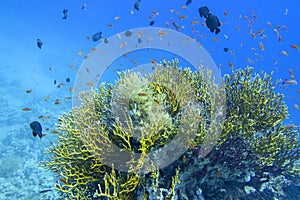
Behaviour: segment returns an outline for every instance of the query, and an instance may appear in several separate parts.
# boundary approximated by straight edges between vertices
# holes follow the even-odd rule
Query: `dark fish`
[[[148,24],[151,26],[153,26],[155,22],[156,21],[152,21]]]
[[[134,5],[134,8],[138,11],[139,11],[139,7],[140,3],[141,0],[137,0]]]
[[[66,82],[70,82],[70,78],[66,78]]]
[[[109,41],[105,38],[103,42],[104,42],[106,45]]]
[[[192,0],[187,0],[186,3],[186,5],[188,5],[192,3]]]
[[[199,13],[201,18],[204,16],[204,18],[207,18],[209,14],[209,10],[207,6],[202,6],[204,7],[200,7],[198,10]]]
[[[39,39],[37,39],[37,45],[40,50],[43,44],[43,42]]]
[[[132,34],[132,32],[127,30],[125,33],[125,35],[126,37],[130,37]]]
[[[215,34],[218,34],[220,31],[221,30],[217,27],[222,25],[221,24],[217,16],[210,14],[208,14],[208,17],[207,17],[205,22],[207,27],[209,28],[211,32],[214,32],[215,30]]]
[[[38,135],[41,139],[43,136],[42,131],[42,127],[40,123],[36,121],[34,121],[30,123],[30,127],[32,130],[33,136],[36,137]]]
[[[58,83],[56,82],[58,81],[54,80],[54,84]]]
[[[102,36],[101,37],[102,32],[101,31],[96,33],[92,36],[92,40],[95,42],[99,40]]]
[[[226,52],[228,52],[229,48],[224,48],[222,49]]]
[[[63,11],[64,17],[61,19],[67,19],[68,15],[68,10],[67,9],[63,9]]]
[[[44,193],[52,191],[51,189],[45,189],[47,190],[43,190],[38,193]]]

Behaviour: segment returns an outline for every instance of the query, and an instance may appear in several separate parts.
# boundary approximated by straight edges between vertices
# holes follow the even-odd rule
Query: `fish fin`
[[[214,32],[214,29],[212,28],[209,29],[211,30],[209,31]]]
[[[37,133],[33,132],[32,133],[35,138],[37,135]]]
[[[216,28],[215,34],[218,34],[221,30],[218,28]]]

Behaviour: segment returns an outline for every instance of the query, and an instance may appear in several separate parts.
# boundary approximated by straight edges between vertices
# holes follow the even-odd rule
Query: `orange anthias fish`
[[[290,47],[296,49],[300,50],[298,49],[300,49],[300,46],[293,44],[291,44]]]

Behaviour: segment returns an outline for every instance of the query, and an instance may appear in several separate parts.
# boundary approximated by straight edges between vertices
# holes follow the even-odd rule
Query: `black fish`
[[[204,18],[207,18],[209,14],[209,10],[207,6],[202,6],[204,7],[200,7],[198,10],[199,13],[201,18],[204,16]]]
[[[43,42],[39,39],[37,39],[37,45],[40,50],[43,44]]]
[[[96,33],[92,36],[92,40],[95,42],[99,40],[102,36],[101,37],[102,32],[101,31]]]
[[[58,83],[56,82],[58,81],[54,80],[54,84]]]
[[[151,26],[153,26],[155,22],[156,21],[152,21],[148,24]]]
[[[186,5],[188,5],[192,3],[192,0],[187,0],[186,3]]]
[[[45,189],[47,190],[43,190],[38,193],[44,193],[52,191],[51,189]]]
[[[67,19],[68,15],[68,10],[67,9],[63,9],[63,11],[64,17],[61,19]]]
[[[134,8],[138,11],[139,11],[139,7],[140,3],[141,0],[137,0],[134,5]]]
[[[103,42],[104,42],[106,45],[109,41],[105,38]]]
[[[221,30],[217,27],[221,26],[221,24],[217,16],[210,14],[208,14],[208,16],[205,22],[207,27],[209,28],[211,32],[214,32],[215,30],[215,34],[218,34],[220,31]]]
[[[125,33],[125,35],[126,37],[130,37],[132,34],[132,32],[127,30]]]
[[[222,49],[226,52],[228,52],[229,49],[228,48],[224,48]]]
[[[66,82],[70,82],[70,78],[66,78]]]
[[[43,135],[42,134],[42,127],[40,123],[36,121],[34,121],[30,123],[30,128],[31,128],[33,132],[32,132],[34,137],[36,137],[38,135],[41,139]]]

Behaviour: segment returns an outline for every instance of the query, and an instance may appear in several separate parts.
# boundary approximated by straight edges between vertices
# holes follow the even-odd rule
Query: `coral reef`
[[[102,83],[98,90],[81,93],[82,104],[60,117],[58,143],[51,146],[46,152],[51,156],[40,164],[55,173],[61,178],[54,186],[64,199],[251,199],[277,198],[285,196],[285,189],[290,186],[297,187],[292,180],[299,178],[300,169],[298,164],[300,144],[294,127],[282,124],[287,115],[287,108],[283,101],[283,95],[275,93],[275,86],[272,80],[272,75],[257,76],[251,68],[233,71],[233,75],[226,75],[223,80],[224,88],[214,82],[211,71],[202,69],[195,72],[185,68],[181,69],[176,61],[168,62],[164,61],[151,75],[143,76],[136,72],[127,71],[119,74],[119,79],[115,85]],[[165,151],[165,146],[171,146]],[[171,142],[175,140],[176,146]],[[171,160],[167,165],[163,165]]]

